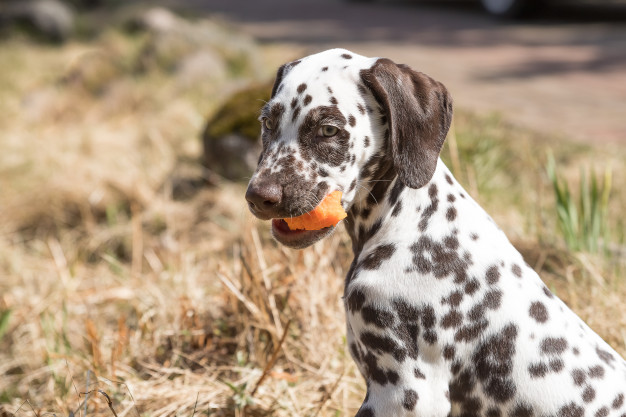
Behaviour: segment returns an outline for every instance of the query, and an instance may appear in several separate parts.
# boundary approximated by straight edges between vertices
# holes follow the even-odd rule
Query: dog
[[[353,244],[354,258],[346,278],[344,294],[349,350],[367,384],[367,394],[357,417],[425,416],[544,417],[626,417],[626,362],[545,286],[493,221],[454,178],[438,156],[452,120],[452,100],[444,85],[424,74],[384,58],[367,58],[344,49],[332,49],[280,66],[270,99],[261,112],[263,150],[245,195],[251,212],[260,219],[272,221],[272,234],[277,241],[290,248],[304,248],[331,234],[334,226],[315,231],[291,230],[283,219],[311,211],[330,191],[341,190],[342,204],[348,215],[344,222]]]

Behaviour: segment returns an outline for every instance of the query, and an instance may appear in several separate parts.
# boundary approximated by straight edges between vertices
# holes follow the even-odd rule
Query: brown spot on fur
[[[553,298],[554,296],[552,292],[546,287],[544,286],[542,289],[545,295],[549,298]]]
[[[598,409],[594,415],[596,417],[604,417],[608,416],[609,412],[608,408],[606,407],[600,407],[602,408]]]
[[[558,359],[554,359],[549,362],[550,369],[554,372],[557,373],[561,371],[564,367],[564,364],[562,360]]]
[[[518,333],[517,326],[510,324],[506,326],[497,334],[488,338],[482,343],[474,354],[472,359],[476,367],[476,376],[480,380],[487,395],[495,400],[499,402],[505,402],[511,399],[515,394],[516,388],[510,376],[513,371],[513,358],[515,354],[516,339]]]
[[[360,264],[363,269],[370,270],[375,270],[379,268],[385,260],[387,260],[392,257],[395,251],[395,245],[391,244],[386,244],[378,246],[369,253],[366,256]]]
[[[420,221],[418,225],[420,231],[424,231],[427,228],[429,219],[437,210],[439,201],[437,197],[437,187],[435,183],[433,183],[428,187],[428,192],[431,202],[429,206],[425,209],[423,213]]]
[[[455,328],[461,325],[463,317],[461,313],[455,310],[452,310],[444,316],[441,321],[441,325],[444,329],[451,328]]]
[[[572,376],[574,384],[578,386],[582,385],[585,381],[586,380],[586,376],[585,372],[581,369],[574,369],[572,372]]]
[[[596,395],[595,391],[592,387],[588,386],[587,386],[583,392],[582,397],[583,401],[586,402],[592,402]]]
[[[414,409],[418,399],[418,395],[417,392],[411,389],[409,389],[404,391],[404,395],[403,406],[406,410],[412,411]]]
[[[570,403],[560,408],[558,414],[559,417],[583,417],[584,415],[584,409],[580,406],[573,402]]]
[[[497,266],[493,265],[494,266],[489,267],[486,272],[486,278],[487,282],[491,285],[497,283],[500,277],[500,273]]]
[[[566,350],[568,345],[566,340],[561,337],[557,338],[551,337],[546,337],[541,343],[540,347],[542,353],[549,355],[558,355],[562,353]]]
[[[530,406],[523,404],[519,404],[521,405],[518,405],[513,409],[511,413],[511,417],[532,417],[533,415],[533,410]]]
[[[599,379],[603,378],[605,373],[604,368],[600,365],[595,365],[597,366],[590,367],[588,373],[591,378],[599,378]]]
[[[466,294],[471,295],[475,293],[480,287],[480,283],[475,279],[472,279],[465,284],[465,286],[464,290]]]
[[[452,345],[448,345],[444,348],[443,353],[443,357],[448,360],[450,360],[454,359],[455,353],[455,347]]]
[[[532,303],[529,310],[529,315],[539,323],[545,323],[548,319],[548,312],[544,304],[538,301]]]
[[[548,369],[546,365],[543,363],[538,363],[536,364],[531,364],[528,368],[529,374],[534,378],[539,378],[543,377],[548,373]]]
[[[448,208],[446,212],[446,219],[450,222],[454,221],[456,219],[457,213],[456,209],[452,206]]]
[[[381,328],[387,328],[393,325],[394,320],[394,316],[392,313],[370,306],[364,306],[361,311],[361,314],[365,322],[365,323],[369,323]]]
[[[455,307],[459,306],[464,296],[463,295],[460,291],[454,291],[447,297],[442,299],[442,304],[449,304],[454,307]]]
[[[298,105],[293,111],[292,116],[292,122],[295,122],[300,114],[301,109]]]
[[[353,312],[357,312],[361,310],[366,299],[365,294],[359,289],[357,289],[352,291],[349,295],[347,299],[347,305],[349,310]]]

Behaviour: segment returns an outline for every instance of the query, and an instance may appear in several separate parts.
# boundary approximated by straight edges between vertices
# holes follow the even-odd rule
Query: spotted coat
[[[367,394],[357,417],[416,416],[553,417],[626,417],[626,362],[544,285],[484,210],[463,189],[438,157],[452,117],[452,101],[444,86],[425,75],[386,59],[366,58],[345,50],[333,49],[289,63],[279,69],[271,99],[261,112],[263,151],[246,195],[252,212],[261,219],[272,219],[272,232],[278,241],[293,248],[306,247],[333,232],[333,227],[315,231],[290,231],[280,219],[310,211],[329,191],[343,191],[342,203],[348,214],[345,224],[352,241],[355,256],[345,281],[345,299],[348,347],[367,383]]]

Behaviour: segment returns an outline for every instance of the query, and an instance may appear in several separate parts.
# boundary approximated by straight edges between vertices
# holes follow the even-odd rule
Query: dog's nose
[[[275,183],[254,183],[249,185],[245,197],[252,212],[259,217],[263,217],[272,218],[276,211],[282,199],[282,187]]]

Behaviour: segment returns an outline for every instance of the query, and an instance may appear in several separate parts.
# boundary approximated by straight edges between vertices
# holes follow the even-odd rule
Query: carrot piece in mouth
[[[320,204],[316,208],[309,212],[297,217],[284,219],[291,230],[317,230],[338,224],[342,220],[348,216],[341,204],[342,191],[334,191],[326,196]]]

